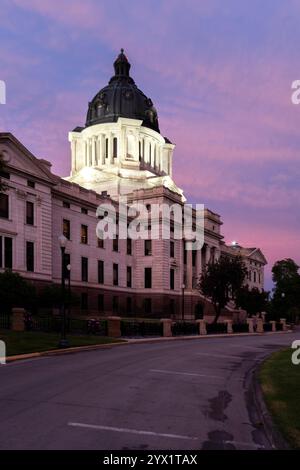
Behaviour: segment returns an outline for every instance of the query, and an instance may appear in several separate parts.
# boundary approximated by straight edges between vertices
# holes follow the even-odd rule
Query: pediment
[[[14,169],[19,172],[28,174],[44,181],[44,182],[53,184],[55,181],[55,176],[51,172],[49,167],[40,160],[38,159],[11,134],[7,133],[0,133],[0,154],[2,155],[4,162],[8,169]]]

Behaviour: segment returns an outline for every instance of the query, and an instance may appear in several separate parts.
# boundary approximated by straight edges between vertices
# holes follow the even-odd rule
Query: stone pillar
[[[11,327],[13,331],[24,331],[25,329],[25,319],[24,321],[25,309],[23,308],[13,308],[12,311],[12,320]]]
[[[228,320],[230,319],[226,320],[225,321],[226,325],[227,323],[227,332],[228,334],[232,334],[233,333],[232,324],[232,320]]]
[[[207,265],[209,263],[210,259],[211,253],[209,245],[206,245],[205,252],[205,264]]]
[[[282,324],[282,331],[287,331],[286,319],[285,318],[281,318],[283,319],[280,319],[280,323]]]
[[[276,332],[276,321],[270,321],[270,323],[272,326],[272,332]]]
[[[163,324],[163,336],[166,337],[171,337],[172,335],[172,320],[170,319],[161,319],[161,323]]]
[[[198,323],[199,331],[199,335],[205,335],[207,334],[206,325],[206,321],[202,319],[198,320],[196,320],[197,325]]]
[[[116,338],[121,336],[121,318],[117,316],[111,316],[107,318],[108,324],[108,336]]]
[[[257,328],[256,332],[259,333],[263,333],[264,331],[263,324],[263,320],[262,318],[258,318],[257,321]]]
[[[251,318],[247,318],[248,329],[249,333],[253,333],[254,331],[253,319]]]

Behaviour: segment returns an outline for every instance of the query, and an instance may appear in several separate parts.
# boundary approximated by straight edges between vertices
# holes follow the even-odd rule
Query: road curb
[[[292,333],[289,331],[279,331],[277,332],[253,333],[217,334],[211,334],[202,336],[198,335],[170,337],[147,338],[137,339],[132,339],[128,338],[120,342],[111,343],[95,345],[91,345],[67,348],[68,349],[56,349],[47,351],[24,354],[12,356],[8,356],[6,359],[7,363],[17,362],[16,361],[42,357],[54,356],[84,352],[103,349],[109,349],[118,346],[124,346],[140,344],[177,341],[196,340],[201,340],[215,338],[229,338],[236,337],[234,338],[249,336],[257,336]]]
[[[254,405],[263,425],[265,433],[273,449],[280,450],[287,450],[291,448],[283,436],[274,422],[271,414],[268,409],[264,399],[262,388],[260,384],[259,377],[259,372],[260,368],[264,361],[268,359],[274,352],[274,351],[266,356],[254,366],[252,373],[252,389],[254,400]]]

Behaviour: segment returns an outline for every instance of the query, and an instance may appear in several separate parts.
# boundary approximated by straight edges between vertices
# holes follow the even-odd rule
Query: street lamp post
[[[68,264],[66,267],[66,268],[68,271],[68,316],[70,319],[70,315],[71,309],[70,311],[71,303],[71,281],[70,283],[71,275],[71,264]]]
[[[66,338],[66,323],[65,300],[65,251],[67,242],[67,238],[63,235],[62,234],[59,238],[59,242],[61,251],[61,285],[62,295],[61,312],[62,316],[61,333],[61,338],[59,342],[59,348],[66,348],[69,346],[69,342]]]
[[[186,287],[185,284],[182,284],[182,310],[181,308],[182,312],[181,311],[182,315],[182,321],[184,321],[184,312],[185,304],[184,300],[185,288]]]

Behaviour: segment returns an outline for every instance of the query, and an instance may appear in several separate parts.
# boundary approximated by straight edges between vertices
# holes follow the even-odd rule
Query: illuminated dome
[[[114,63],[115,75],[110,79],[109,84],[100,90],[89,104],[86,122],[86,127],[98,124],[116,122],[119,117],[135,119],[142,121],[142,125],[160,133],[156,109],[153,105],[152,100],[145,95],[136,85],[129,72],[131,66],[125,54],[123,48]]]

